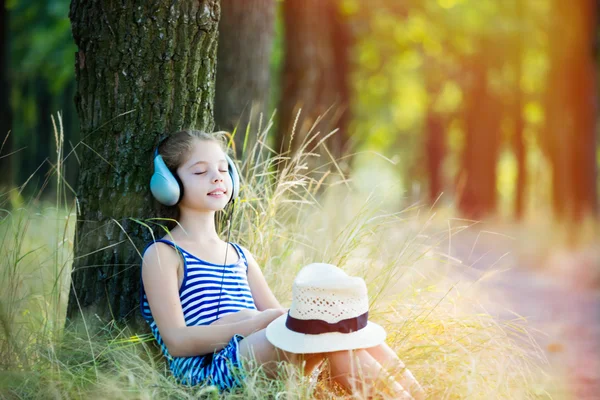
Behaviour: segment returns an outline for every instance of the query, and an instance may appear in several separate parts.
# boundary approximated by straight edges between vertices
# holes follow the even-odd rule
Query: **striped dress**
[[[184,261],[183,281],[179,292],[184,318],[187,326],[207,325],[226,315],[245,309],[256,309],[247,280],[248,262],[239,245],[231,243],[238,253],[238,262],[226,266],[210,263],[202,260],[168,240],[161,239],[156,241],[168,244],[180,252]],[[141,311],[168,362],[170,369],[178,382],[187,385],[212,384],[223,390],[241,386],[243,373],[239,352],[239,343],[243,336],[235,334],[223,349],[212,354],[189,357],[172,357],[162,339],[152,315],[142,281],[141,285],[140,302]],[[147,245],[145,252],[154,242]]]

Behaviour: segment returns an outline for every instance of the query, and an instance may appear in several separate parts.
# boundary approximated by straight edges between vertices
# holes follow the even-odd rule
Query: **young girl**
[[[141,310],[169,363],[170,368],[180,383],[192,385],[212,382],[222,391],[242,385],[243,365],[252,361],[262,365],[271,377],[277,376],[277,362],[286,361],[296,365],[309,375],[326,358],[329,362],[332,377],[347,390],[369,390],[386,375],[388,390],[392,390],[394,398],[423,398],[422,389],[394,352],[385,344],[365,349],[304,355],[289,353],[275,347],[266,339],[265,330],[268,324],[286,312],[273,294],[252,254],[245,247],[219,239],[215,226],[215,213],[225,208],[232,196],[233,184],[225,151],[224,133],[209,134],[189,130],[175,133],[162,142],[157,151],[170,171],[176,178],[181,190],[176,206],[178,211],[177,226],[164,238],[150,244],[144,252],[142,266]],[[356,360],[361,364],[359,368],[352,367]],[[355,376],[357,369],[361,371],[360,376]]]

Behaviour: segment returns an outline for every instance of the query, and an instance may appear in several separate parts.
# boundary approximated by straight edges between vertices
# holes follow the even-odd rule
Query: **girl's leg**
[[[425,398],[425,393],[421,386],[397,355],[386,343],[380,345],[375,347],[364,349],[374,358],[391,374],[396,377],[398,381],[416,400],[420,400]]]
[[[350,351],[342,351],[327,353],[328,358],[331,370],[331,377],[350,393],[362,393],[372,397],[374,389],[380,392],[387,393],[394,399],[413,399],[413,397],[395,380],[393,376],[389,376],[379,363],[364,349]]]
[[[260,365],[264,366],[267,375],[273,378],[277,376],[277,364],[281,361],[286,361],[291,363],[302,369],[305,375],[310,375],[313,371],[323,360],[323,354],[297,354],[286,352],[273,346],[266,338],[266,331],[263,329],[252,334],[243,339],[239,344],[240,355],[243,357],[244,361],[255,361]]]

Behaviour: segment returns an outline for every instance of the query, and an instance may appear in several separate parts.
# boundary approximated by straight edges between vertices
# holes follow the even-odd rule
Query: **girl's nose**
[[[222,182],[223,180],[223,178],[218,174],[213,178],[213,182],[215,183],[218,182]]]

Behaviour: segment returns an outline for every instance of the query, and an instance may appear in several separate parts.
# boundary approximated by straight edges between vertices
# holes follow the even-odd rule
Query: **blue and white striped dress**
[[[161,239],[156,241],[168,244],[178,250],[182,255],[184,262],[183,281],[179,292],[184,318],[187,326],[207,325],[227,314],[233,313],[244,309],[256,309],[247,280],[248,262],[239,245],[231,243],[238,253],[238,262],[226,266],[210,263],[202,260],[168,240]],[[187,385],[212,384],[223,390],[241,386],[243,372],[239,355],[239,342],[244,337],[236,334],[223,349],[215,353],[190,357],[172,357],[163,341],[152,315],[142,282],[141,286],[140,301],[141,312],[168,361],[171,371],[179,382]],[[144,251],[154,243],[150,243]]]

